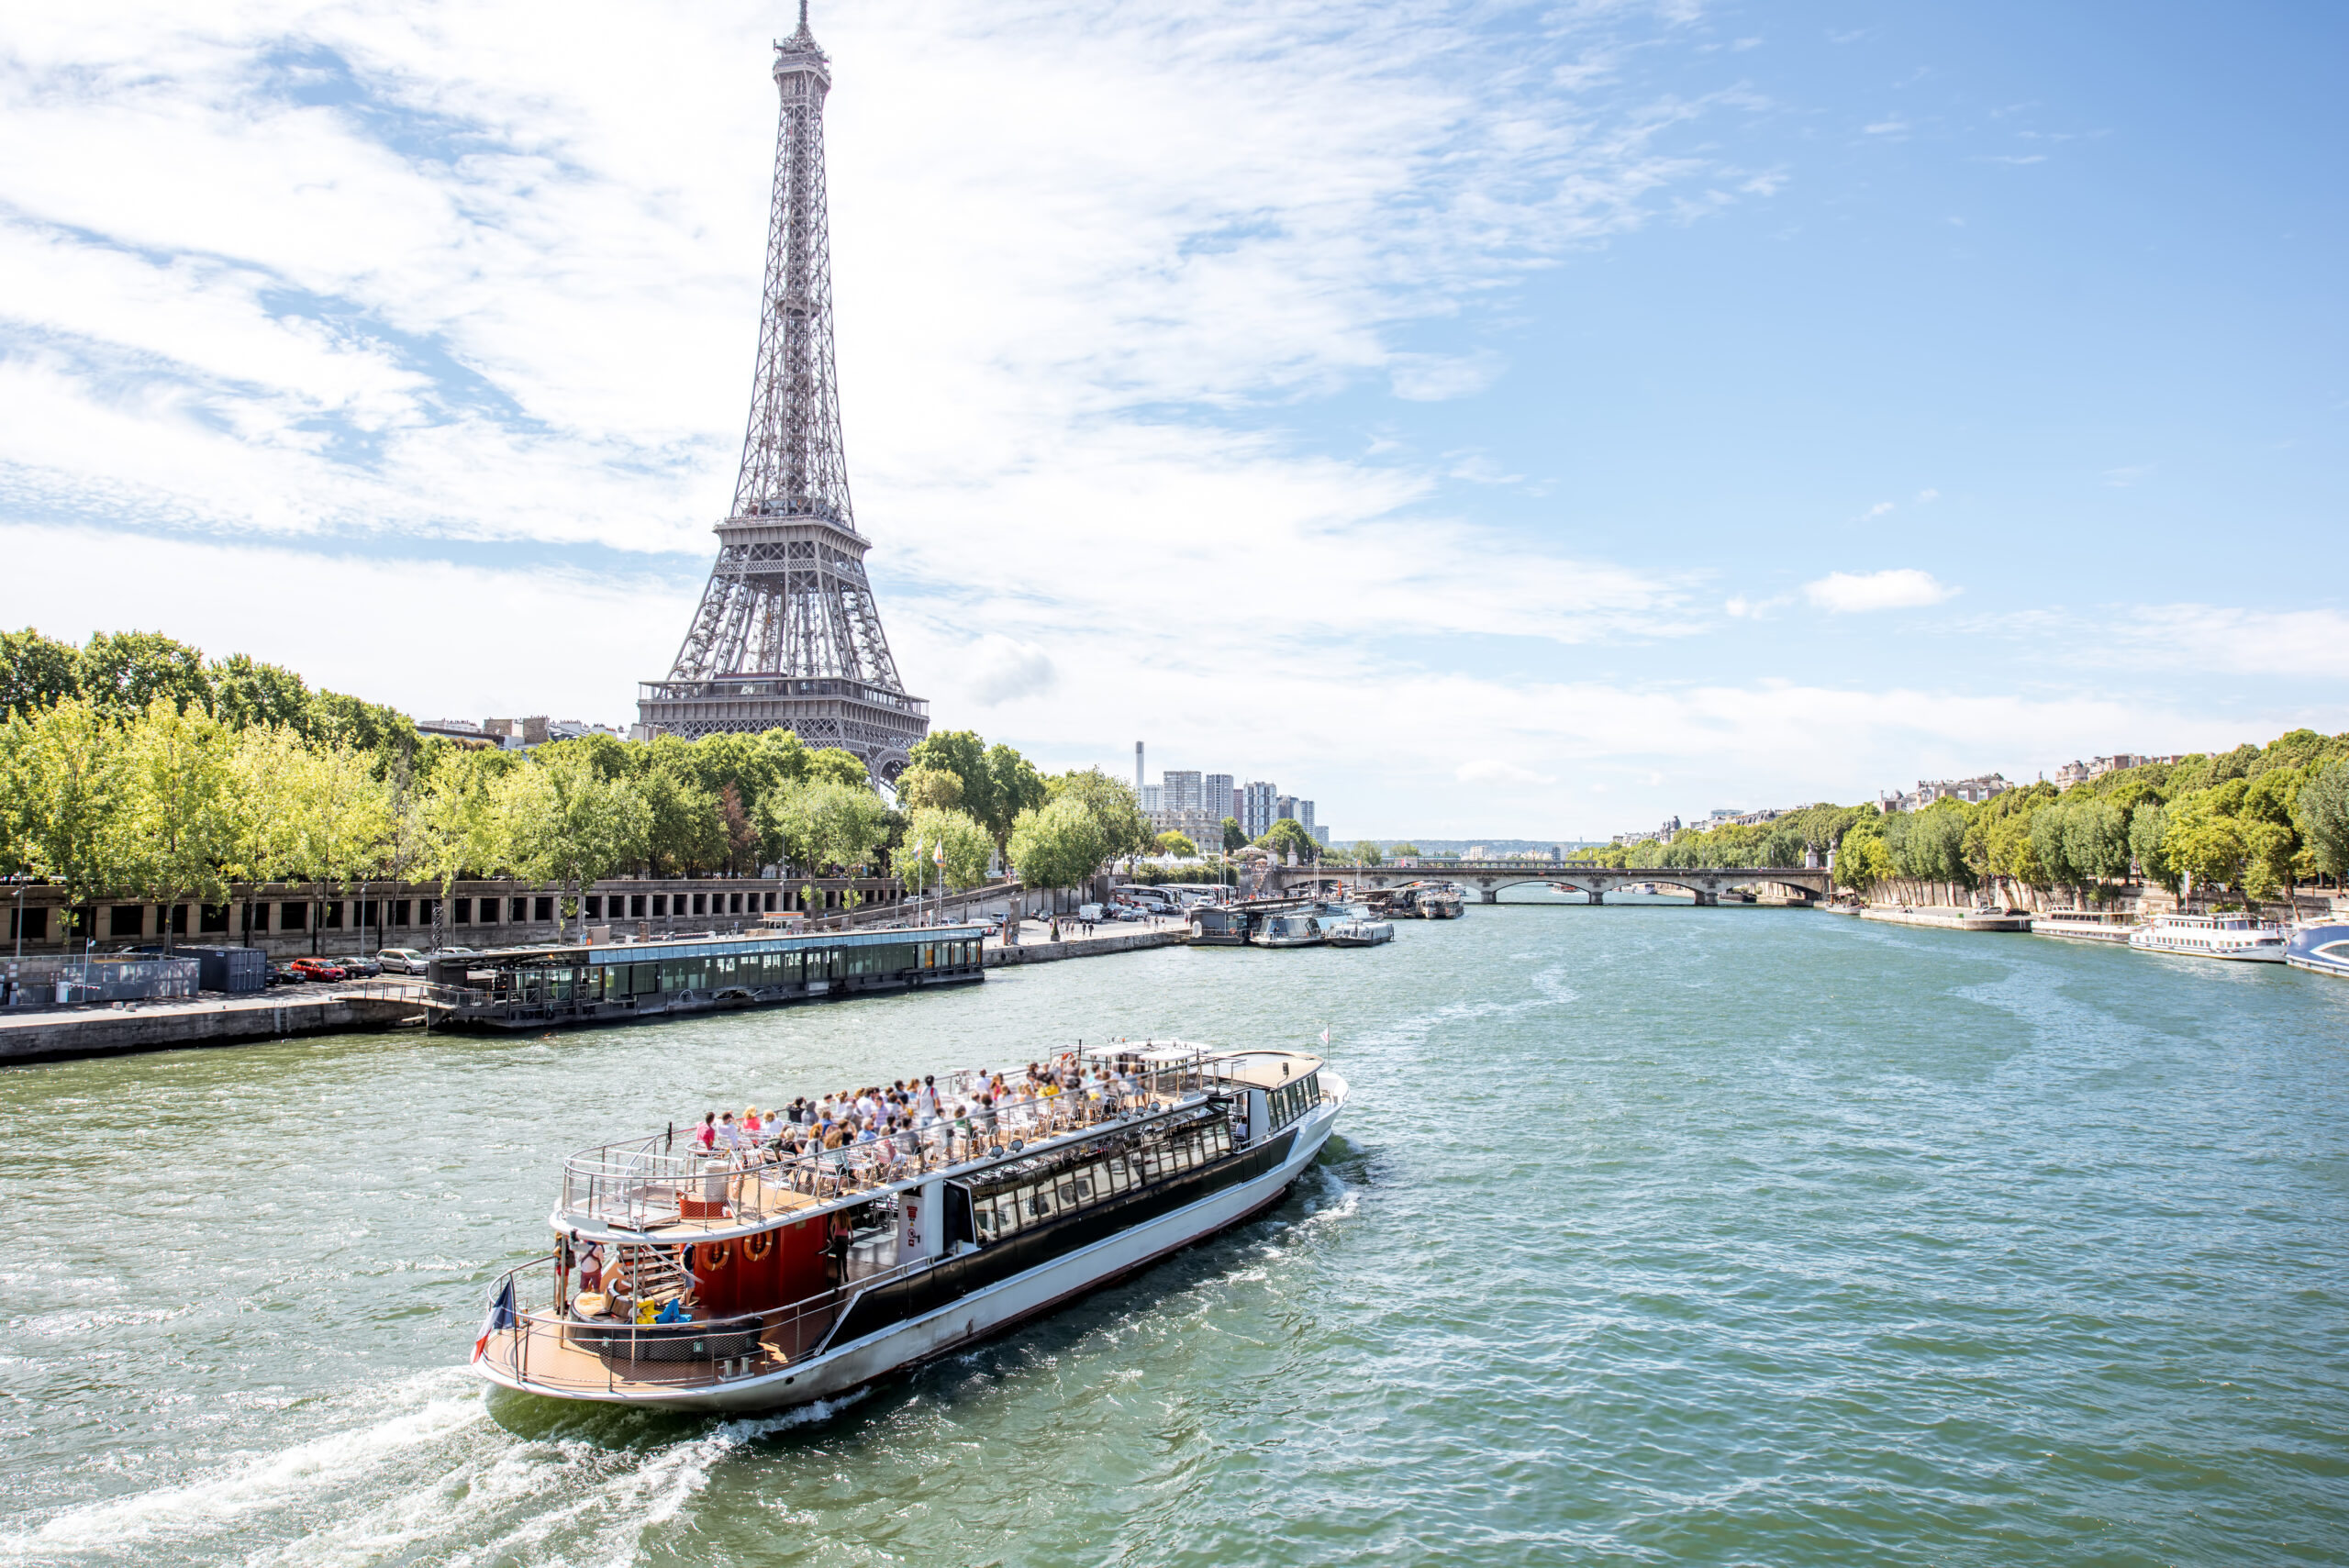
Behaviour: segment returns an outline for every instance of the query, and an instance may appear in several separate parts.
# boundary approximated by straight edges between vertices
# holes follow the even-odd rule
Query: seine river
[[[366,1036],[0,1071],[0,1558],[46,1562],[871,1563],[2215,1563],[2349,1562],[2349,984],[2274,968],[2198,963],[2029,938],[1911,931],[1799,911],[1486,906],[1373,951],[1164,951],[1001,973],[980,988],[543,1040]],[[682,1419],[485,1395],[464,1367],[488,1277],[542,1249],[557,1162],[569,1151],[730,1106],[954,1066],[1013,1066],[1075,1039],[1177,1033],[1218,1042],[1309,1045],[1326,1024],[1354,1101],[1318,1170],[1272,1215],[1057,1316],[817,1418]]]

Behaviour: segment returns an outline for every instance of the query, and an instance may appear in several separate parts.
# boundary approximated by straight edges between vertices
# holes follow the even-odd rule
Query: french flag
[[[477,1362],[484,1352],[490,1338],[498,1331],[512,1329],[518,1326],[513,1280],[509,1274],[493,1295],[473,1353],[473,1360]]]

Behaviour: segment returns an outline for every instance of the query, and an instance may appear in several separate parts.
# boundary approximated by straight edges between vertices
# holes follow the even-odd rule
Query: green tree
[[[145,712],[157,697],[165,697],[183,709],[192,705],[211,707],[211,688],[201,651],[156,632],[95,633],[80,655],[80,684],[83,694],[101,708],[123,719]]]
[[[767,844],[803,873],[820,874],[825,867],[835,865],[850,870],[873,864],[891,828],[891,812],[863,783],[852,785],[833,780],[820,780],[761,803],[760,828]]]
[[[2077,877],[2097,883],[2127,875],[2131,858],[2128,812],[2110,800],[2085,797],[2067,805],[2062,818],[2064,858]]]
[[[122,868],[123,886],[163,906],[161,935],[167,951],[173,944],[170,912],[184,899],[224,901],[228,894],[221,868],[232,847],[234,817],[229,762],[234,742],[205,709],[192,706],[184,712],[159,695],[124,736],[119,807],[108,825],[119,839],[112,856]]]
[[[330,741],[310,747],[297,759],[281,802],[285,821],[286,876],[309,884],[313,914],[310,923],[312,953],[319,952],[324,936],[316,908],[327,891],[367,875],[378,862],[394,828],[389,788],[376,777],[368,752]]]
[[[1883,821],[1879,818],[1855,822],[1843,830],[1835,850],[1834,879],[1837,884],[1866,895],[1897,875],[1897,869],[1885,836]]]
[[[1043,776],[1021,753],[1008,744],[998,743],[987,750],[985,773],[987,790],[985,809],[974,813],[995,840],[998,853],[1008,861],[1008,844],[1014,825],[1021,814],[1042,806],[1049,796]],[[969,808],[970,797],[965,794],[965,809]]]
[[[122,870],[115,858],[122,838],[110,827],[120,806],[124,784],[120,735],[105,713],[84,697],[66,697],[24,719],[12,720],[19,738],[8,747],[13,766],[4,805],[11,816],[17,850],[28,872],[63,886],[69,905],[77,906],[113,889]]]
[[[847,787],[871,789],[871,775],[863,762],[853,753],[842,749],[824,748],[807,753],[807,778],[814,783],[829,783]]]
[[[2148,801],[2136,805],[2130,817],[2130,844],[2132,856],[2143,876],[2176,895],[2181,887],[2176,868],[2173,865],[2164,846],[2169,819],[2165,806]]]
[[[1390,856],[1398,860],[1404,858],[1422,858],[1423,852],[1416,844],[1407,841],[1394,845],[1387,852]]]
[[[1042,806],[1023,812],[1014,826],[1009,843],[1010,859],[1022,883],[1031,888],[1077,887],[1098,873],[1112,852],[1097,818],[1074,794],[1063,794]]]
[[[80,694],[80,654],[72,645],[46,637],[29,626],[19,633],[0,633],[0,717],[26,717],[52,706],[63,698]]]
[[[286,875],[294,855],[291,805],[298,776],[306,762],[306,748],[298,733],[288,728],[257,727],[238,733],[228,759],[231,807],[228,851],[222,869],[230,881],[251,885],[278,880]]]
[[[661,876],[685,876],[703,873],[721,864],[726,852],[726,833],[717,795],[666,767],[657,767],[648,773],[638,787],[651,815],[646,852],[652,872]],[[788,796],[777,791],[755,806],[752,820],[763,828],[767,814]]]
[[[643,860],[652,814],[631,780],[605,778],[586,753],[573,753],[518,771],[507,779],[501,806],[510,824],[515,869],[530,881],[556,882],[565,888],[567,916],[582,912],[584,886]]]
[[[1157,834],[1156,842],[1158,852],[1180,860],[1197,859],[1199,851],[1192,840],[1179,831],[1169,830]]]
[[[984,827],[966,813],[954,809],[917,807],[907,828],[899,868],[907,885],[916,889],[933,884],[942,876],[946,885],[958,891],[984,884],[994,846]]]
[[[996,805],[993,769],[984,739],[971,730],[941,730],[929,735],[910,748],[908,772],[899,779],[900,799],[905,799],[906,778],[917,773],[944,774],[955,780],[959,788],[952,804],[934,799],[908,803],[965,811],[996,837],[998,850],[1008,828],[997,833],[992,825]]]
[[[2349,761],[2333,761],[2314,768],[2299,790],[2293,815],[2317,871],[2339,880],[2349,875]]]
[[[963,785],[960,776],[945,770],[917,765],[907,769],[896,780],[896,792],[900,804],[908,810],[964,811]]]
[[[1375,840],[1364,840],[1358,841],[1354,847],[1355,853],[1358,862],[1366,867],[1375,867],[1383,864],[1381,847]]]
[[[1095,768],[1066,772],[1047,781],[1048,799],[1074,798],[1092,815],[1099,828],[1105,860],[1148,853],[1154,842],[1154,833],[1130,785]]]
[[[2242,890],[2253,848],[2234,810],[2241,803],[2245,787],[2240,773],[2214,786],[2187,794],[2171,803],[2162,845],[2172,866],[2198,882]]]
[[[1220,825],[1223,851],[1228,854],[1235,852],[1247,846],[1247,837],[1236,817],[1228,816],[1222,818]]]
[[[1293,851],[1299,864],[1311,864],[1319,858],[1320,846],[1296,819],[1285,817],[1276,821],[1253,842],[1282,861]]]
[[[205,673],[212,693],[212,711],[222,726],[232,732],[261,725],[306,729],[311,695],[301,676],[280,666],[258,662],[242,653],[211,662]]]

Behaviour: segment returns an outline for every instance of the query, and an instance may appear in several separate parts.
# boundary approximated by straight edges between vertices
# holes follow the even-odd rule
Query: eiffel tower
[[[781,104],[759,350],[747,433],[729,516],[717,525],[718,557],[668,678],[641,684],[639,717],[643,731],[695,738],[711,733],[789,728],[809,747],[840,747],[859,755],[874,777],[893,782],[929,726],[926,702],[904,693],[863,564],[868,543],[854,523],[842,450],[834,355],[821,110],[830,84],[828,59],[812,37],[802,0],[797,32],[776,45],[773,72]]]

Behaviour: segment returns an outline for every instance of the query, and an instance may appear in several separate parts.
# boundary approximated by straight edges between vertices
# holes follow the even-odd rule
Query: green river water
[[[1609,906],[1483,906],[1370,951],[1166,951],[996,973],[983,987],[537,1039],[374,1035],[39,1065],[0,1071],[0,1559],[52,1563],[256,1562],[606,1563],[2212,1563],[2349,1562],[2349,984],[2295,973],[2009,937],[1882,928],[1812,912]],[[888,1383],[837,1412],[703,1420],[485,1395],[464,1366],[488,1278],[539,1251],[562,1154],[726,1106],[952,1067],[1016,1065],[1080,1038],[1176,1034],[1220,1043],[1308,1046],[1326,1024],[1353,1098],[1318,1168],[1270,1215],[1005,1339]]]

